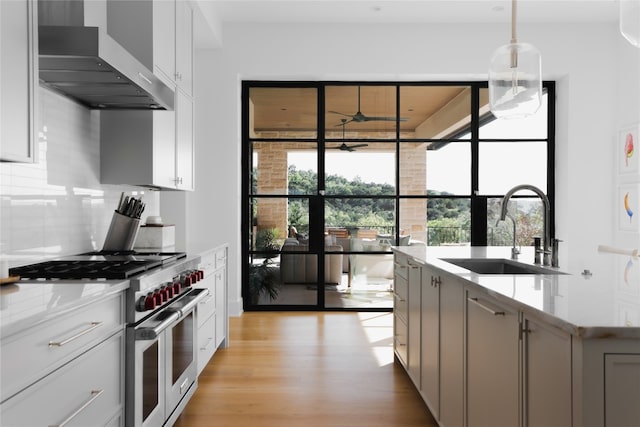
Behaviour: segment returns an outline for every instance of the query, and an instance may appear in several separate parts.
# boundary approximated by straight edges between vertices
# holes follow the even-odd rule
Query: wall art
[[[619,133],[615,146],[616,151],[615,156],[619,173],[624,175],[631,174],[640,175],[640,142],[638,139],[640,134],[639,130],[640,128],[639,124],[622,129]]]
[[[640,231],[640,184],[623,184],[619,185],[614,208],[618,217],[619,231],[625,231],[636,232]]]

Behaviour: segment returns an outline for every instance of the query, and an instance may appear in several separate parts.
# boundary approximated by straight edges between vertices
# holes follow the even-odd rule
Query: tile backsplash
[[[39,156],[37,164],[0,163],[0,259],[8,259],[10,267],[39,261],[43,259],[101,249],[115,208],[122,192],[142,198],[147,205],[142,217],[159,214],[159,193],[136,187],[106,185],[100,184],[100,112],[86,108],[45,88],[40,89],[39,132],[36,150]]]

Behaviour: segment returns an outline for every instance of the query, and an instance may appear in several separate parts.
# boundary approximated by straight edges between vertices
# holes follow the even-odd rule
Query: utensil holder
[[[132,218],[121,214],[115,211],[103,246],[103,251],[129,251],[133,249],[140,223],[140,218]]]

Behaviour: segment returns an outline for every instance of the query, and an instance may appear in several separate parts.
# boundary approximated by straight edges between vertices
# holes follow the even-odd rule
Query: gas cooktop
[[[127,251],[125,252],[91,252],[19,267],[12,268],[9,272],[11,276],[19,276],[26,279],[127,279],[149,270],[157,268],[185,257],[186,253],[178,252],[165,253],[161,252],[137,252]]]

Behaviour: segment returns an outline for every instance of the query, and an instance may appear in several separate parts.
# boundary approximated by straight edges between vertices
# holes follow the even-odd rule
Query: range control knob
[[[185,274],[182,279],[181,282],[183,287],[188,287],[192,286],[193,283],[193,279],[191,275],[189,274]]]
[[[173,291],[174,295],[178,295],[181,291],[181,284],[179,281],[175,281],[172,286],[173,286]]]
[[[167,297],[167,299],[172,299],[174,296],[174,290],[172,285],[168,285],[163,288],[163,289]]]
[[[142,312],[146,311],[153,310],[156,308],[156,304],[152,294],[150,293],[146,295],[139,298],[136,304],[136,310]]]
[[[197,270],[198,276],[199,276],[199,280],[203,280],[204,278],[204,270]]]
[[[159,291],[155,291],[152,295],[154,299],[156,306],[161,306],[164,301],[163,300],[162,295]]]

